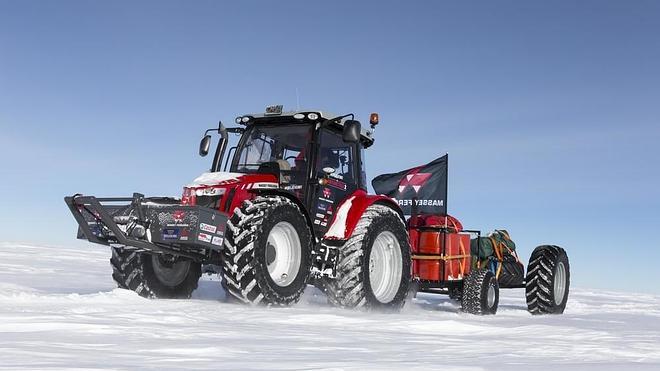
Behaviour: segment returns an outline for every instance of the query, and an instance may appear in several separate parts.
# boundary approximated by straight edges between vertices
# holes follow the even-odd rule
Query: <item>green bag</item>
[[[514,253],[516,248],[515,244],[511,239],[507,231],[505,230],[496,230],[488,236],[472,239],[470,243],[470,248],[473,259],[474,266],[478,267],[477,263],[486,262],[489,258],[493,257],[498,260],[498,252],[495,251],[497,245],[500,249],[499,254],[500,256],[507,255]]]

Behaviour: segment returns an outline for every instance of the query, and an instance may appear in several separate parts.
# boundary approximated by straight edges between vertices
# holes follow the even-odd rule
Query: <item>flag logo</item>
[[[432,175],[431,173],[418,173],[418,168],[410,173],[404,176],[399,183],[398,187],[398,191],[401,195],[408,187],[412,187],[416,194],[418,193],[421,188],[428,180]]]

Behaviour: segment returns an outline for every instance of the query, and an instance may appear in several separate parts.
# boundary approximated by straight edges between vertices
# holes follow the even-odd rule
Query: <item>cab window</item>
[[[344,142],[340,134],[324,129],[321,133],[320,146],[320,150],[318,158],[317,167],[320,176],[324,169],[329,167],[335,169],[332,176],[341,179],[347,183],[355,183],[354,162],[356,160],[355,147],[352,143],[348,143]]]

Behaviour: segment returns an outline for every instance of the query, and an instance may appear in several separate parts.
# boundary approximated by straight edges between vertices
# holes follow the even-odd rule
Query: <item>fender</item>
[[[403,213],[398,204],[392,199],[383,195],[369,195],[365,190],[357,190],[344,200],[336,210],[335,216],[331,225],[324,237],[325,240],[345,240],[351,237],[353,232],[364,212],[368,207],[374,204],[382,204],[391,208],[398,212],[404,221]]]

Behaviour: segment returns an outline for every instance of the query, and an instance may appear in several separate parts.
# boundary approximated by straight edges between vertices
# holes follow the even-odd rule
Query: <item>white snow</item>
[[[347,217],[352,205],[352,203],[356,196],[353,196],[344,201],[336,212],[336,216],[333,222],[328,230],[325,235],[325,238],[333,238],[344,239],[345,237],[347,225]]]
[[[192,187],[205,186],[215,185],[226,182],[231,182],[238,181],[241,176],[246,175],[241,173],[225,172],[207,172],[202,174],[198,177],[194,179],[192,183],[188,184],[187,187],[192,188]]]
[[[504,290],[498,315],[489,317],[479,317],[458,313],[456,305],[443,296],[421,294],[399,314],[367,313],[331,308],[318,291],[310,287],[299,305],[289,308],[253,308],[222,302],[224,295],[216,276],[204,276],[192,300],[146,300],[129,291],[116,289],[110,277],[109,250],[101,246],[74,247],[48,247],[0,242],[0,368],[175,369],[344,369],[547,370],[660,370],[660,296],[573,289],[566,313],[561,316],[533,317],[526,312],[522,290]]]

